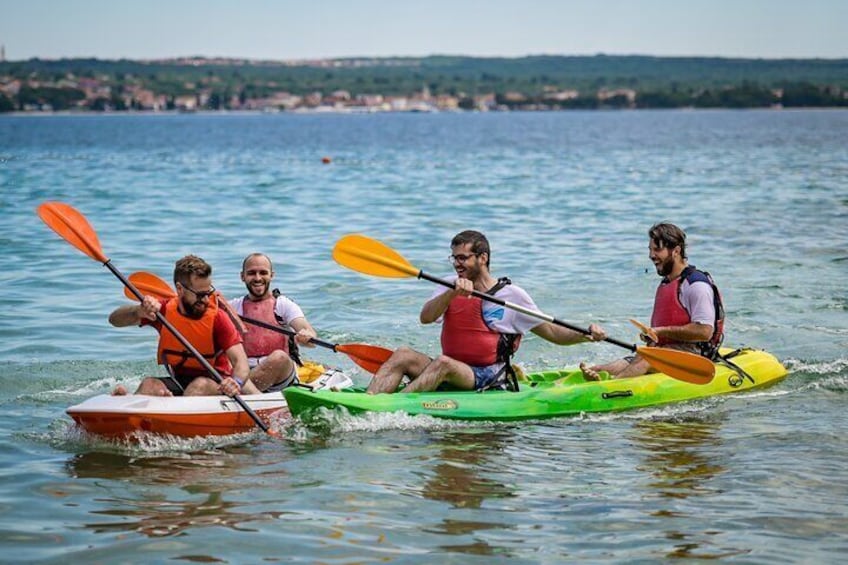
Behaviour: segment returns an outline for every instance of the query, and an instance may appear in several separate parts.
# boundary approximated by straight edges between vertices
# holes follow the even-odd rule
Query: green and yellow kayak
[[[319,390],[291,387],[283,391],[292,415],[298,416],[318,408],[343,408],[353,414],[368,412],[402,412],[413,415],[425,414],[434,417],[451,419],[505,421],[552,418],[590,413],[627,410],[750,390],[775,384],[786,376],[787,370],[773,355],[761,350],[745,349],[737,350],[723,349],[721,353],[730,363],[717,362],[714,379],[706,384],[690,384],[661,373],[655,373],[633,378],[586,381],[578,368],[529,373],[523,378],[518,392],[492,390],[484,392],[464,391],[444,391],[417,393],[367,394],[363,388],[351,388],[339,391]]]

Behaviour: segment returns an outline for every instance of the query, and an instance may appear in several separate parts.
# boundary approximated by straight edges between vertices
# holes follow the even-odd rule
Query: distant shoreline
[[[138,110],[86,111],[63,110],[59,111],[19,111],[0,113],[0,120],[4,117],[31,117],[35,118],[58,117],[97,117],[112,116],[116,117],[137,116],[160,116],[165,117],[186,116],[307,116],[326,115],[343,116],[398,115],[457,114],[495,114],[530,113],[534,114],[549,113],[609,113],[652,112],[675,113],[731,111],[736,112],[793,112],[816,111],[848,111],[848,108],[840,106],[810,106],[806,107],[751,107],[747,108],[717,107],[704,108],[694,107],[654,108],[603,108],[581,109],[525,110],[493,110],[489,111],[469,110],[439,110],[427,112],[405,111],[385,111],[371,112],[336,110],[308,110],[269,112],[259,110],[201,110],[190,112],[171,110],[158,111]]]
[[[155,61],[71,59],[0,62],[0,113],[19,111],[58,111],[78,109],[97,112],[110,111],[230,110],[334,112],[422,112],[465,110],[497,111],[514,110],[552,111],[557,110],[712,108],[848,107],[848,59],[751,59],[704,57],[600,56],[530,56],[518,58],[482,58],[455,56],[434,56],[419,58],[361,58],[320,60],[305,62],[247,62],[238,60],[194,58]]]

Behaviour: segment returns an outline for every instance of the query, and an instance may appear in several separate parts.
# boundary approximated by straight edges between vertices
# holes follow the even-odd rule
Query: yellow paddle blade
[[[68,204],[57,202],[45,202],[37,207],[37,213],[44,223],[69,243],[90,257],[105,264],[110,260],[103,253],[97,234],[84,215]]]
[[[360,234],[351,234],[341,238],[334,247],[332,256],[337,263],[352,270],[365,274],[390,278],[417,277],[420,271],[412,265],[397,252],[379,241]]]
[[[715,374],[715,365],[708,359],[696,354],[672,349],[653,347],[637,347],[635,351],[654,368],[676,379],[694,384],[707,384],[712,381]]]
[[[128,277],[129,281],[144,295],[150,295],[160,299],[167,299],[176,297],[176,292],[163,280],[156,275],[152,273],[142,271],[133,273]],[[124,292],[127,297],[133,300],[137,300],[137,298],[129,289],[125,287]]]

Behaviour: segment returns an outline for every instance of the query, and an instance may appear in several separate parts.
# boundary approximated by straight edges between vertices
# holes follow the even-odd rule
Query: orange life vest
[[[218,311],[217,299],[212,295],[206,311],[200,319],[189,318],[180,313],[178,309],[179,298],[169,299],[162,307],[162,314],[187,341],[211,363],[217,370],[216,359],[224,352],[216,349],[214,341],[214,326]],[[159,332],[159,340],[157,356],[158,362],[169,367],[176,374],[181,374],[188,370],[193,373],[205,373],[205,369],[200,363],[180,342],[167,328],[162,327]]]
[[[266,356],[278,349],[289,353],[289,338],[284,334],[256,326],[252,324],[243,336],[244,347],[248,357],[261,357]],[[276,298],[270,295],[268,298],[258,301],[252,301],[246,297],[242,302],[242,310],[245,317],[265,322],[276,326],[278,322],[275,314]]]

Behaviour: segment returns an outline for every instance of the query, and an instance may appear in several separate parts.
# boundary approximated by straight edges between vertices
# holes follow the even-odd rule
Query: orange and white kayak
[[[127,436],[139,431],[186,437],[208,435],[226,435],[248,432],[256,428],[256,423],[234,400],[226,396],[159,397],[140,395],[113,396],[104,394],[93,397],[67,409],[67,413],[81,428],[90,433],[106,436]],[[274,420],[288,415],[287,404],[281,392],[253,395],[245,395],[241,397],[252,410],[271,427]]]
[[[79,427],[91,434],[113,437],[129,436],[138,432],[144,432],[185,437],[238,434],[256,430],[256,424],[234,399],[226,396],[199,396],[161,397],[141,395],[130,395],[116,396],[102,394],[70,407],[66,411]],[[271,427],[275,421],[289,416],[287,404],[282,392],[267,393],[241,396],[242,400]],[[331,388],[335,390],[348,387],[354,383],[342,371],[330,370],[309,383],[309,387],[314,389]]]

